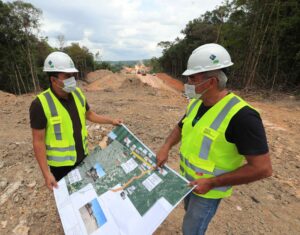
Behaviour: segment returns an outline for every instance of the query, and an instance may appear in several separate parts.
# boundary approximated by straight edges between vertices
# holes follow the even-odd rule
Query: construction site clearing
[[[207,234],[300,234],[300,106],[300,102],[295,96],[280,94],[270,94],[266,92],[256,92],[246,93],[239,91],[234,91],[255,107],[260,112],[266,129],[273,167],[273,176],[264,180],[245,185],[236,186],[233,194],[230,198],[222,200],[219,210],[209,226]],[[29,121],[29,107],[36,94],[26,94],[17,96],[0,91],[0,117],[1,121],[0,148],[0,204],[1,208],[0,219],[0,234],[63,234],[63,230],[52,193],[45,187],[43,177],[33,154],[31,131]],[[78,82],[80,88],[84,91],[91,109],[100,114],[123,119],[125,124],[140,139],[155,152],[163,143],[166,137],[184,114],[188,100],[182,96],[183,83],[161,72],[154,75],[139,70],[140,73],[123,70],[120,74],[105,70],[99,70],[88,74],[85,80]],[[180,235],[182,220],[184,213],[182,202],[173,211],[154,234],[159,235]],[[111,126],[88,123],[89,149],[96,147],[112,128]],[[168,165],[175,170],[179,171],[178,145],[170,153]]]

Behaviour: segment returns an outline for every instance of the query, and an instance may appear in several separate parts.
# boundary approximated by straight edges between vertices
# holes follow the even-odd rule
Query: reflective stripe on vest
[[[200,100],[201,99],[198,99],[194,101],[191,105],[189,109],[186,114],[186,117],[190,114]]]
[[[225,106],[222,110],[218,115],[211,125],[210,128],[214,130],[217,130],[222,122],[225,118],[233,106],[240,102],[239,98],[233,97]],[[212,141],[211,139],[205,136],[204,136],[200,150],[199,157],[205,160],[207,160],[209,153],[211,147]]]
[[[51,117],[55,117],[58,116],[58,113],[53,100],[49,92],[45,92],[47,93],[44,93],[44,95],[47,101],[48,105],[49,108],[51,113]],[[54,131],[56,139],[57,140],[62,140],[61,130],[61,126],[58,122],[57,124],[54,124]]]
[[[61,152],[69,151],[73,151],[75,150],[75,146],[74,145],[67,147],[52,147],[48,145],[46,145],[46,150],[49,150]]]
[[[231,172],[229,171],[215,168],[213,172],[210,172],[203,169],[197,167],[193,165],[185,158],[180,153],[181,162],[184,162],[188,168],[192,169],[193,170],[198,173],[208,174],[211,175],[218,176],[223,174],[226,173]],[[184,172],[184,176],[190,181],[194,181],[195,179],[185,171],[182,165],[180,163],[180,168],[181,172]],[[212,189],[220,191],[225,192],[233,186],[221,186],[223,187],[218,187]]]
[[[69,161],[67,160],[75,161],[75,157],[73,156],[66,156],[62,157],[50,156],[47,155],[47,160],[52,161],[60,162]]]
[[[84,103],[85,104],[83,99],[78,90],[76,89],[74,92],[78,98],[82,106],[83,107],[84,107]]]
[[[187,167],[193,170],[198,173],[208,174],[212,175],[217,176],[221,175],[225,173],[231,172],[231,171],[219,169],[215,168],[213,172],[210,172],[203,169],[195,166],[188,161],[189,160],[185,158],[181,155],[183,154],[180,154],[181,161],[184,162]]]

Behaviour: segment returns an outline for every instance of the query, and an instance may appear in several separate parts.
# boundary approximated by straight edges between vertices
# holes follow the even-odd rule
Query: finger
[[[157,165],[159,167],[161,167],[165,164],[166,160],[158,160]]]
[[[199,193],[199,187],[197,185],[193,190],[194,192]]]
[[[58,186],[57,181],[54,181],[53,184],[54,187],[57,188],[58,188]]]
[[[122,121],[120,120],[116,120],[114,125],[118,125],[122,124]]]
[[[158,161],[155,167],[156,169],[161,167],[161,163],[159,162]]]
[[[53,191],[53,187],[51,183],[47,183],[46,185],[49,190],[52,191]]]

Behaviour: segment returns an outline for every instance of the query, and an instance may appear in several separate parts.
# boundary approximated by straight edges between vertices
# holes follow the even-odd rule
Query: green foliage
[[[234,65],[230,70],[230,82],[233,87],[251,89],[257,87],[269,89],[299,89],[300,83],[300,32],[299,28],[300,22],[300,12],[298,0],[268,0],[264,1],[254,0],[235,0],[230,2],[226,1],[223,5],[189,22],[182,31],[184,38],[180,40],[176,38],[174,42],[161,42],[157,44],[163,48],[163,55],[158,60],[164,71],[176,77],[180,78],[182,73],[185,69],[189,56],[194,49],[203,44],[215,42],[221,44],[230,52]]]
[[[115,73],[116,72],[120,72],[122,69],[123,68],[123,64],[122,63],[118,63],[111,66],[111,71]]]
[[[147,66],[151,67],[151,69],[150,73],[157,73],[162,71],[162,69],[159,59],[155,57],[154,57],[149,60],[149,64]]]
[[[78,43],[72,43],[71,46],[70,46],[63,48],[63,51],[66,53],[73,59],[75,66],[79,71],[79,78],[83,79],[87,73],[94,70],[94,59],[93,54],[89,52],[88,48],[84,47],[80,47]]]
[[[100,69],[108,70],[112,70],[112,65],[111,67],[110,63],[103,61],[98,62],[100,61],[98,61],[96,61],[94,62],[95,70],[102,70]]]
[[[129,61],[125,60],[125,61],[124,60],[120,61],[103,61],[106,62],[113,66],[117,64],[120,64],[121,62],[122,66],[133,67],[138,63],[140,62],[137,60],[127,60]]]
[[[45,58],[52,52],[56,50],[48,45],[47,38],[38,38],[35,34],[39,28],[39,19],[42,13],[41,11],[29,3],[26,3],[22,1],[17,1],[10,3],[4,3],[0,0],[0,80],[0,89],[11,93],[20,94],[33,91],[37,92],[41,89],[49,88],[49,83],[47,75],[42,71]],[[93,56],[86,47],[81,47],[77,44],[71,44],[73,45],[61,49],[65,52],[70,55],[79,71],[79,77],[82,78],[89,72],[94,70],[94,58]]]
[[[234,65],[230,69],[230,84],[234,87],[252,89],[257,87],[269,89],[287,90],[288,89],[299,90],[300,84],[300,17],[299,0],[267,0],[263,1],[255,0],[234,0],[226,1],[214,10],[207,12],[201,16],[188,22],[182,32],[184,36],[182,39],[176,38],[173,42],[163,41],[157,44],[163,48],[162,57],[142,62],[146,65],[151,67],[153,72],[164,71],[180,79],[182,73],[186,68],[188,59],[193,50],[202,44],[215,42],[221,44],[230,52]],[[48,88],[48,78],[42,71],[44,60],[49,53],[57,49],[52,48],[48,45],[47,38],[38,38],[35,34],[39,28],[39,20],[42,12],[29,3],[18,1],[5,3],[0,0],[0,89],[17,94],[33,91],[37,92],[41,88]],[[108,69],[114,72],[120,71],[124,65],[128,66],[135,61],[120,62],[95,62],[93,56],[85,46],[81,47],[75,43],[67,47],[61,46],[60,50],[64,51],[70,55],[79,71],[79,77],[83,78],[87,73],[96,69]],[[100,57],[98,52],[96,58]]]
[[[0,34],[0,89],[18,94],[19,94],[33,90],[37,90],[39,82],[37,76],[37,71],[35,65],[35,53],[37,54],[35,46],[38,41],[36,37],[34,36],[33,31],[37,29],[39,24],[38,23],[39,16],[41,12],[32,5],[21,1],[16,1],[12,3],[4,3],[0,0],[0,22],[1,20]]]

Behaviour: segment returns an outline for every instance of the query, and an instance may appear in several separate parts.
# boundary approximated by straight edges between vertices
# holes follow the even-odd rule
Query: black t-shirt
[[[53,93],[58,99],[69,114],[72,121],[73,129],[73,135],[75,142],[75,147],[77,154],[77,159],[76,163],[78,163],[82,161],[85,157],[82,141],[81,128],[82,126],[80,120],[78,111],[73,97],[72,94],[69,94],[67,99],[62,98],[58,97],[52,89],[51,90]],[[42,105],[39,99],[37,97],[31,104],[29,111],[30,115],[30,122],[31,128],[36,129],[45,129],[47,124],[47,119],[44,112]],[[89,110],[89,106],[87,102],[86,103],[86,108],[87,112]]]
[[[246,106],[241,109],[234,115],[230,121],[228,126],[225,132],[225,137],[228,142],[235,144],[238,150],[239,154],[244,155],[258,155],[267,153],[269,151],[265,132],[262,121],[258,112],[247,106]],[[197,114],[194,119],[192,123],[193,127],[200,119],[211,107],[207,107],[202,103],[198,110]],[[182,121],[185,117],[185,114],[182,119],[179,121],[178,125],[181,129],[183,125]]]

